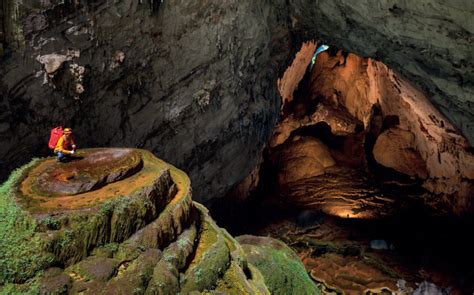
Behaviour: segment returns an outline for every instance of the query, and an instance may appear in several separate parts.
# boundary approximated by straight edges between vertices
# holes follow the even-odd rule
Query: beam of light
[[[318,54],[330,48],[329,47],[329,46],[324,44],[320,46],[315,50],[315,51],[312,58],[311,63],[310,70],[312,69],[314,65]]]

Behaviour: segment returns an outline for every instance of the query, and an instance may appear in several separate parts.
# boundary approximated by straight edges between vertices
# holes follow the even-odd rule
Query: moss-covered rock
[[[242,246],[250,263],[254,265],[264,276],[265,282],[272,294],[318,294],[319,290],[310,278],[298,256],[287,246],[282,241],[267,237],[259,237],[246,235],[237,237],[237,240]]]
[[[39,281],[40,291],[41,294],[48,294],[61,295],[66,294],[71,285],[72,281],[70,276],[64,273],[62,269],[55,267],[47,269]]]
[[[195,225],[192,225],[179,236],[176,242],[169,245],[163,252],[162,259],[157,264],[153,271],[153,275],[149,283],[145,294],[168,294],[172,295],[180,292],[179,276],[180,272],[183,272],[187,262],[194,249],[195,240],[197,236],[197,230]]]
[[[195,206],[200,212],[201,225],[199,242],[195,251],[194,257],[185,273],[181,282],[181,292],[185,293],[195,290],[202,291],[212,289],[216,284],[218,280],[228,268],[230,264],[230,251],[226,244],[224,236],[221,232],[220,229],[210,217],[206,208],[196,202]]]
[[[108,281],[116,273],[118,266],[118,261],[110,258],[98,257],[91,256],[66,269],[66,272],[79,276],[83,278],[88,281],[91,280],[104,281]]]
[[[118,295],[121,294],[125,295],[130,294],[143,294],[145,291],[152,276],[154,268],[163,255],[159,249],[148,249],[140,255],[137,259],[129,263],[122,264],[119,268],[117,276],[110,280],[102,292],[102,294]]]
[[[72,196],[36,194],[32,189],[35,175],[41,175],[41,166],[56,160],[52,159],[35,160],[13,173],[8,181],[0,188],[0,233],[3,238],[0,253],[0,284],[10,282],[21,283],[34,276],[35,273],[53,264],[68,266],[86,257],[94,247],[108,243],[122,242],[143,227],[157,218],[176,193],[176,187],[171,177],[168,165],[154,157],[151,153],[141,150],[134,150],[129,154],[135,158],[139,155],[140,163],[144,162],[141,170],[126,178],[107,185],[98,190],[86,192]],[[82,174],[80,170],[74,170],[79,180]],[[117,166],[122,167],[124,161],[118,161]],[[104,156],[108,155],[107,149],[102,149]],[[86,161],[88,151],[83,152]],[[97,154],[100,150],[95,149],[93,154]],[[84,173],[89,174],[87,168]],[[77,165],[69,168],[75,169]]]
[[[270,294],[271,286],[292,294],[306,294],[298,292],[310,290],[311,285],[301,276],[306,274],[292,252],[280,245],[268,249],[270,262],[279,265],[288,264],[286,277],[290,283],[282,290],[280,274],[276,280],[267,278],[268,268],[225,230],[218,227],[205,207],[192,201],[190,181],[185,173],[154,157],[151,153],[140,150],[127,151],[127,155],[139,156],[141,168],[133,173],[121,166],[125,161],[118,161],[119,173],[126,173],[101,187],[72,195],[52,194],[46,195],[38,186],[34,189],[35,177],[47,170],[53,159],[35,160],[12,174],[9,180],[0,187],[0,283],[0,294],[219,294]],[[97,167],[99,178],[109,174],[108,169]],[[41,187],[50,189],[54,187],[43,183]],[[76,177],[80,178],[81,171],[74,171]],[[60,168],[77,167],[82,165],[71,165]],[[84,179],[91,182],[90,175]],[[86,174],[93,170],[84,169]],[[100,149],[92,152],[100,154]],[[61,170],[61,175],[69,172]],[[69,184],[62,183],[63,188]],[[83,155],[90,153],[86,150]]]
[[[14,196],[17,184],[28,170],[40,161],[36,159],[12,173],[9,178],[0,188],[0,285],[16,282],[22,282],[31,277],[40,269],[45,269],[55,261],[54,254],[42,254],[43,245],[40,239],[35,235],[36,221],[33,217],[25,213],[15,201]]]

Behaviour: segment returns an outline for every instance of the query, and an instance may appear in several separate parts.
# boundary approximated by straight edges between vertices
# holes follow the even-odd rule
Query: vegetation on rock
[[[250,263],[252,263],[262,274],[265,280],[265,284],[269,287],[271,294],[320,294],[316,286],[307,273],[304,266],[296,253],[282,242],[272,238],[251,236],[245,235],[237,238],[237,240],[242,246]]]
[[[35,182],[39,167],[47,166],[49,159],[38,159],[12,173],[10,179],[0,187],[0,234],[0,294],[173,294],[194,292],[224,292],[228,294],[267,294],[280,288],[278,280],[269,279],[260,264],[253,265],[243,247],[230,235],[213,221],[205,207],[192,201],[190,182],[186,174],[156,158],[149,152],[136,150],[144,163],[140,170],[97,189],[76,194],[70,203],[54,202],[58,199],[71,197],[52,193],[44,203],[28,189],[30,184]],[[287,252],[275,252],[277,263],[290,263],[286,271],[294,272],[294,280],[284,289],[291,293],[298,293],[302,285],[307,290],[315,286],[301,278],[302,274],[307,275],[293,257],[286,261],[281,255],[288,256]],[[68,187],[67,178],[61,184],[61,188]],[[63,166],[63,173],[68,173],[67,166]],[[85,150],[84,154],[86,158],[90,151]]]

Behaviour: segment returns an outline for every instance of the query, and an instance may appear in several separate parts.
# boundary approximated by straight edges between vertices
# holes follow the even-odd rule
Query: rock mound
[[[230,294],[270,294],[272,280],[248,259],[247,253],[237,241],[213,221],[205,207],[192,201],[190,182],[186,174],[158,159],[147,151],[132,149],[89,149],[78,154],[81,158],[66,164],[58,163],[52,158],[35,160],[13,173],[10,179],[0,187],[0,232],[4,239],[0,240],[0,293],[81,294],[185,294],[193,291],[206,292],[222,292]],[[303,278],[311,285],[309,277],[303,270]],[[74,175],[69,178],[60,175]]]

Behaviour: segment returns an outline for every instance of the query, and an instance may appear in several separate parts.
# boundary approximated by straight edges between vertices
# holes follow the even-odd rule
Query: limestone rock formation
[[[287,188],[293,183],[309,178],[324,174],[325,169],[334,165],[335,163],[327,147],[319,140],[309,137],[304,137],[300,138],[294,138],[293,141],[279,151],[272,154],[272,158],[275,164],[278,168],[278,182],[282,189]]]
[[[335,54],[324,52],[319,55],[309,77],[301,87],[307,87],[306,92],[298,101],[293,101],[293,106],[286,106],[292,111],[275,127],[275,133],[270,142],[270,147],[275,148],[285,143],[300,130],[310,127],[314,127],[324,122],[328,127],[333,137],[345,136],[347,141],[342,142],[343,146],[355,147],[353,151],[346,150],[345,153],[356,158],[363,156],[362,161],[358,161],[363,167],[367,165],[367,153],[373,154],[377,162],[382,165],[411,176],[415,176],[423,180],[423,186],[433,193],[438,194],[456,211],[471,210],[473,206],[472,194],[474,190],[474,158],[468,142],[456,129],[429,101],[421,90],[382,63],[371,59],[363,58],[351,53],[345,54],[340,51]],[[301,103],[316,106],[302,111],[297,106]],[[334,152],[335,161],[349,163],[344,157],[337,158]],[[321,136],[316,133],[312,136]]]
[[[72,124],[83,146],[132,146],[145,147],[166,160],[189,171],[199,197],[208,200],[223,195],[253,170],[277,120],[281,100],[277,92],[277,80],[303,41],[313,39],[382,61],[422,87],[445,115],[473,142],[473,114],[471,98],[473,94],[472,38],[473,28],[469,18],[474,9],[472,1],[462,0],[457,2],[424,0],[413,3],[391,0],[383,2],[365,0],[354,3],[348,0],[242,1],[191,3],[187,1],[4,1],[0,2],[4,13],[0,15],[0,47],[4,48],[0,63],[0,167],[0,178],[38,152],[46,156],[47,148],[42,148],[49,129],[56,124]],[[69,48],[79,53],[61,64],[52,77],[43,75],[57,66],[46,66],[37,61],[37,56],[67,56]],[[70,72],[71,66],[84,68],[84,74],[79,78]],[[289,81],[281,81],[280,86],[299,84]]]
[[[299,257],[287,246],[281,241],[268,237],[258,237],[246,235],[237,237],[237,241],[241,244],[249,260],[262,274],[271,287],[270,288],[271,294],[295,294],[308,295],[315,294],[319,291],[314,284],[307,279],[306,271]]]
[[[315,38],[341,49],[382,62],[401,73],[413,83],[421,87],[427,94],[432,102],[453,124],[459,128],[472,145],[474,141],[474,110],[472,105],[474,73],[472,44],[474,36],[474,25],[472,21],[474,10],[474,2],[465,0],[456,1],[442,0],[438,1],[426,0],[411,2],[392,0],[382,2],[370,0],[355,1],[345,0],[322,0],[317,2],[309,0],[291,0],[289,15],[292,22],[292,32],[308,39]]]
[[[268,294],[275,286],[272,277],[262,273],[258,265],[254,265],[241,245],[223,229],[217,226],[204,206],[192,201],[190,181],[186,174],[153,156],[150,152],[144,150],[115,148],[111,149],[85,149],[78,152],[76,157],[67,163],[56,162],[54,158],[37,159],[14,172],[0,189],[0,293],[79,294],[187,294],[191,292],[223,292],[229,294]],[[302,266],[294,274],[310,288],[316,288]],[[98,179],[101,186],[88,185]],[[286,255],[296,255],[287,249]],[[290,291],[299,287],[291,285]],[[86,185],[77,186],[82,180]],[[54,185],[45,185],[50,180]]]
[[[266,142],[277,119],[279,104],[276,86],[277,66],[268,67],[269,62],[283,66],[289,47],[286,23],[282,21],[282,10],[260,2],[218,1],[205,2],[169,1],[22,1],[8,1],[8,51],[0,61],[0,160],[0,179],[4,179],[11,169],[25,163],[32,156],[46,156],[48,151],[44,143],[52,126],[67,125],[73,128],[80,147],[95,146],[124,146],[143,147],[171,163],[186,170],[193,181],[198,200],[205,201],[223,195],[236,183],[242,180],[256,165],[259,153]]]
[[[410,132],[395,128],[387,130],[379,135],[375,144],[373,151],[375,159],[380,164],[411,176],[416,176],[425,179],[427,176],[426,165],[418,152],[416,151],[414,135]]]

